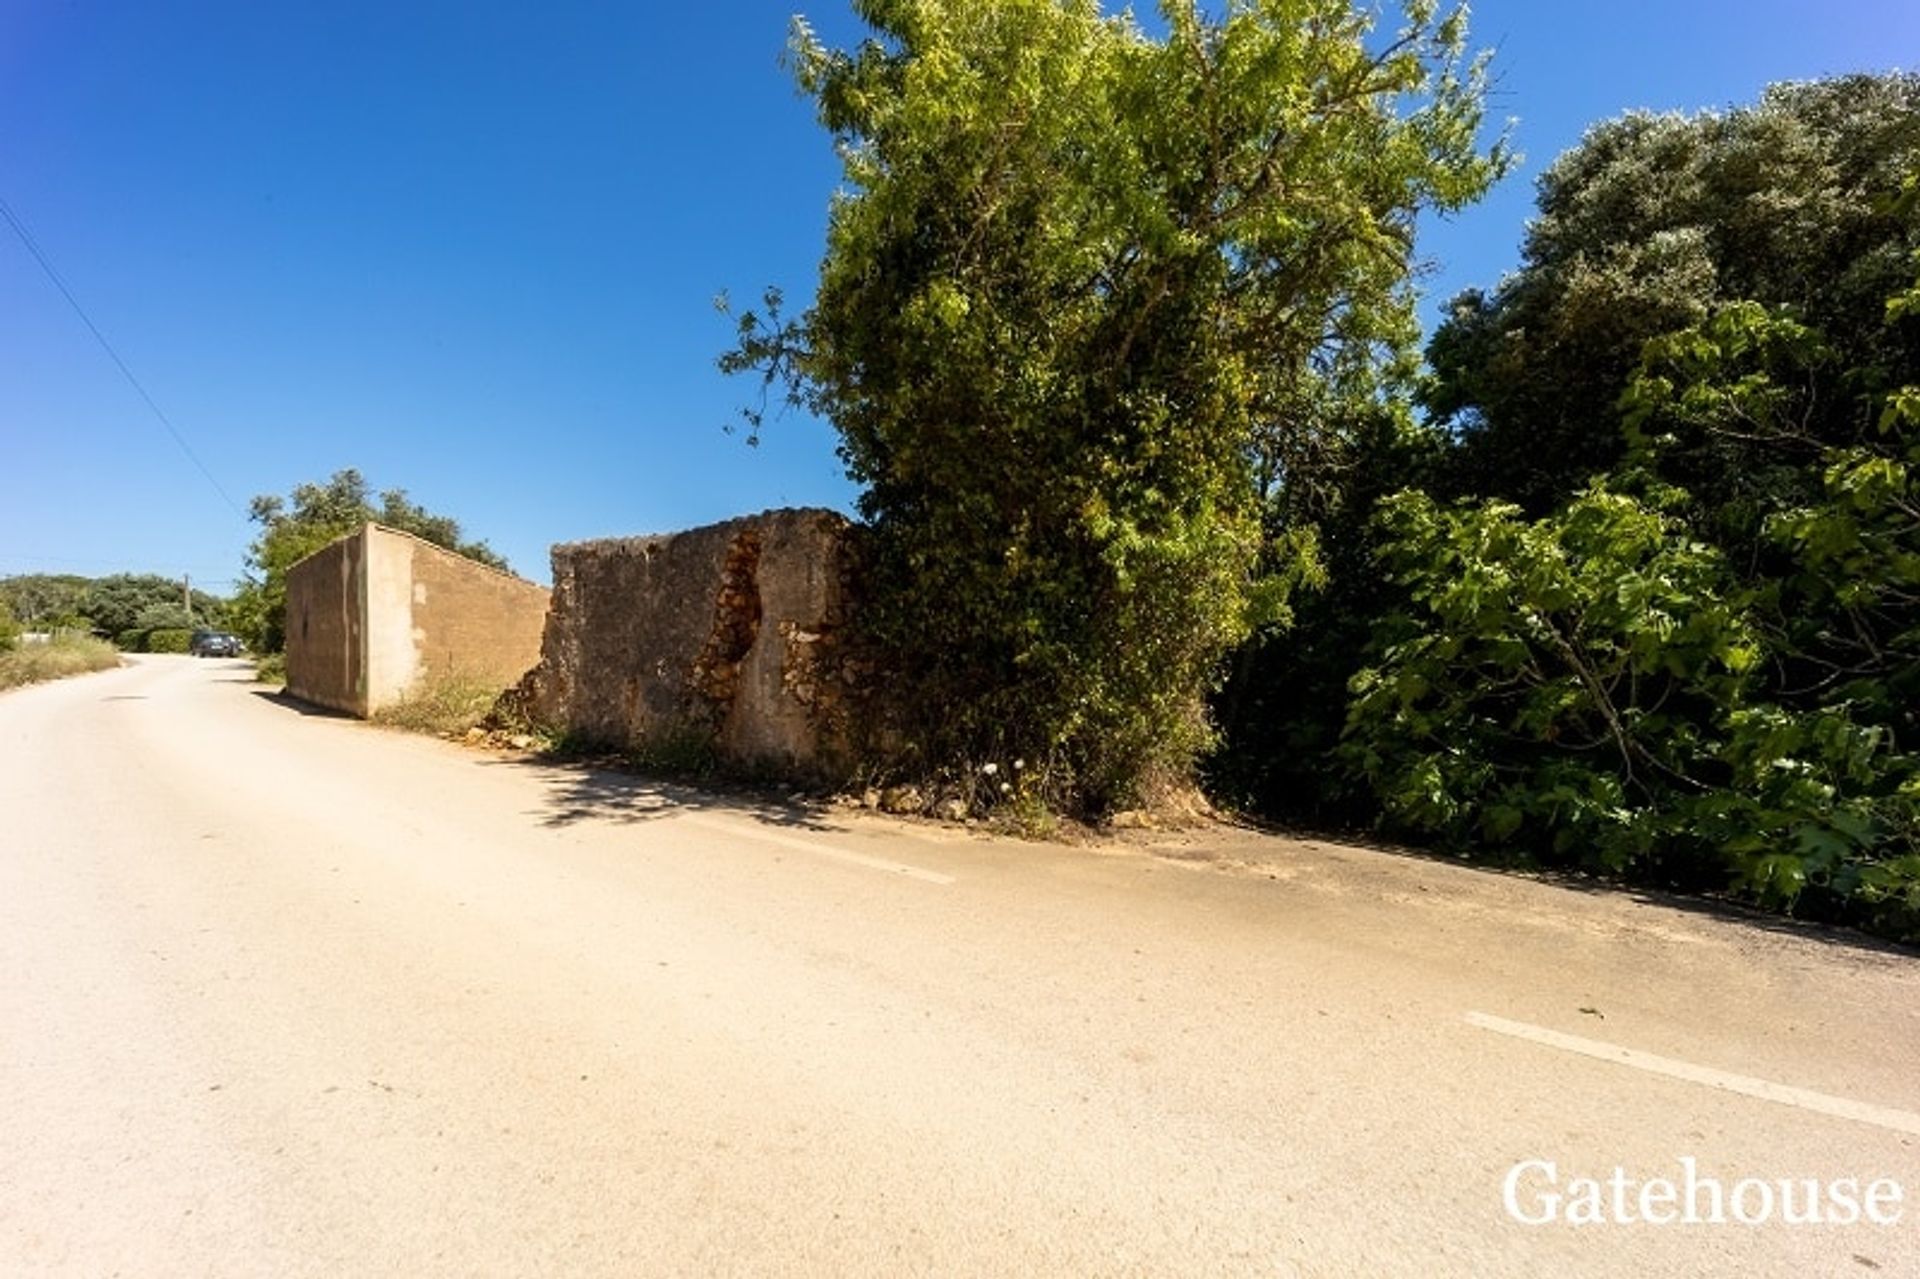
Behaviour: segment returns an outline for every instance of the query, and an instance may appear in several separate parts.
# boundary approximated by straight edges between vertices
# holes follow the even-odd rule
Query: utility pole
[[[190,574],[183,574],[183,602],[189,630],[193,627],[193,614],[191,597]]]

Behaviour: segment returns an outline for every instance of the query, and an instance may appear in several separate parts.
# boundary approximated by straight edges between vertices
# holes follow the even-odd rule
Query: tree
[[[1754,106],[1688,116],[1635,113],[1596,126],[1540,178],[1537,217],[1527,233],[1520,269],[1492,292],[1470,291],[1457,298],[1427,350],[1434,374],[1425,403],[1462,441],[1446,487],[1450,493],[1504,497],[1542,515],[1620,461],[1627,450],[1616,409],[1649,339],[1704,322],[1716,309],[1741,300],[1784,309],[1850,355],[1845,367],[1888,388],[1920,379],[1920,353],[1880,325],[1881,302],[1908,281],[1910,254],[1920,246],[1920,210],[1894,196],[1920,164],[1920,74],[1894,73],[1772,86]],[[1857,396],[1833,395],[1820,402],[1812,434],[1835,442],[1866,427]]]
[[[897,759],[924,770],[1030,760],[1055,803],[1093,813],[1183,778],[1209,735],[1201,699],[1223,653],[1257,621],[1279,616],[1287,587],[1313,573],[1310,536],[1262,552],[1261,487],[1315,466],[1319,425],[1332,411],[1368,403],[1415,338],[1408,284],[1415,211],[1477,198],[1504,163],[1480,149],[1482,66],[1463,59],[1464,22],[1413,0],[1398,31],[1382,37],[1347,0],[1233,0],[1216,21],[1189,0],[1163,3],[1164,40],[1086,0],[859,0],[874,37],[851,52],[826,48],[797,22],[791,61],[842,156],[847,187],[834,201],[817,298],[794,320],[770,291],[765,314],[745,313],[724,369],[753,371],[835,425],[873,537],[868,637],[910,693]]]
[[[79,612],[89,621],[93,629],[117,641],[124,635],[133,647],[140,647],[136,636],[152,628],[154,619],[163,619],[167,627],[179,627],[185,619],[182,581],[153,574],[119,574],[92,580],[78,603]],[[202,592],[191,594],[196,618],[203,622],[223,617],[226,601]]]
[[[409,500],[403,489],[383,490],[375,506],[365,480],[356,469],[337,471],[324,485],[304,483],[295,487],[287,500],[275,495],[256,496],[250,504],[250,518],[262,527],[246,558],[247,575],[233,602],[233,625],[255,652],[272,653],[284,649],[285,578],[290,567],[313,552],[373,520],[494,568],[508,570],[507,562],[481,541],[466,541],[457,520],[433,514]]]
[[[72,629],[102,633],[125,647],[142,650],[146,633],[156,628],[181,628],[188,624],[182,581],[152,574],[119,574],[93,579],[72,575],[29,574],[0,580],[0,607],[8,607],[27,630],[43,631]],[[226,617],[227,600],[195,589],[191,595],[194,624],[220,625]]]
[[[49,630],[63,626],[83,625],[81,606],[91,584],[90,580],[82,576],[65,574],[27,574],[0,579],[0,597],[8,602],[14,614],[27,630]]]

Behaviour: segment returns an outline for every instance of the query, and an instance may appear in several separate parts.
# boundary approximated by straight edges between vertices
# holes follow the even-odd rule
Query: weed
[[[458,735],[481,725],[491,711],[501,691],[497,684],[457,672],[448,672],[424,678],[400,701],[375,711],[369,718],[374,723],[413,732],[440,735]]]

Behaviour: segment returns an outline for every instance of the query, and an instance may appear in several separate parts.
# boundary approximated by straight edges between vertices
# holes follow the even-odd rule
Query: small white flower
[[[1000,790],[1003,794],[1010,792],[1012,788],[1010,784],[1011,783],[1003,782],[1000,785]]]
[[[994,763],[987,763],[982,768],[982,772],[988,776],[992,776],[998,772],[998,766]]]
[[[1013,763],[1012,768],[1017,771],[1023,769],[1025,765],[1023,759],[1016,759]]]

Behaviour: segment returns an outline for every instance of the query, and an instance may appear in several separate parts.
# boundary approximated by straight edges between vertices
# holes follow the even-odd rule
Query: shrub
[[[1463,851],[1475,848],[1689,888],[1728,887],[1765,905],[1847,917],[1901,935],[1920,930],[1920,760],[1848,702],[1801,709],[1777,701],[1766,677],[1777,656],[1746,592],[1722,555],[1653,504],[1596,486],[1549,518],[1527,522],[1510,503],[1443,509],[1422,493],[1399,494],[1382,507],[1385,565],[1410,594],[1410,607],[1387,622],[1373,665],[1356,676],[1346,752],[1369,778],[1393,822]]]
[[[190,652],[192,631],[184,629],[169,628],[151,630],[146,634],[144,651],[151,653],[182,654]]]
[[[0,688],[7,688],[110,668],[120,664],[120,656],[111,644],[85,635],[61,633],[44,643],[23,644],[0,652]]]
[[[441,735],[457,735],[480,725],[490,712],[502,691],[497,683],[476,678],[461,672],[453,671],[430,675],[418,682],[401,701],[378,710],[369,717],[372,722],[413,732]]]

